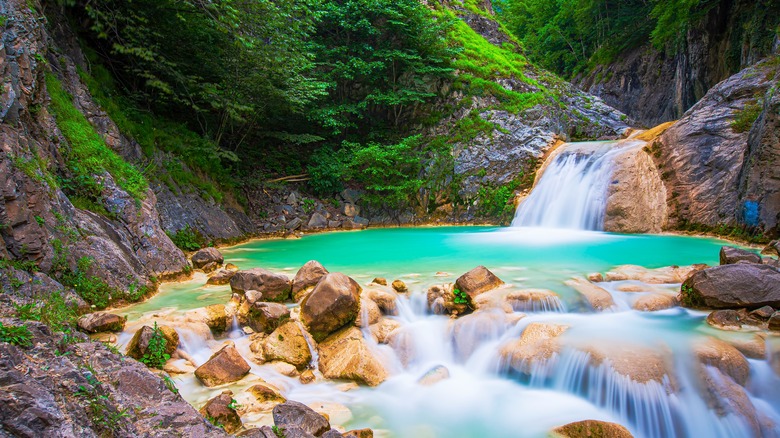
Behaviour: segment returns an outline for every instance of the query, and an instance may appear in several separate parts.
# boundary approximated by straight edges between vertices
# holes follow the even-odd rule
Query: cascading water
[[[619,142],[584,142],[563,144],[555,153],[530,195],[519,205],[512,223],[512,227],[530,227],[561,228],[587,230],[602,230],[607,194],[613,170],[613,158],[623,149],[617,146]]]

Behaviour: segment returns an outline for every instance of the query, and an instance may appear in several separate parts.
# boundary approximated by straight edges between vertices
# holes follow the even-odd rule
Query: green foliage
[[[324,147],[315,153],[307,170],[311,178],[309,186],[315,194],[322,196],[328,195],[342,191],[344,189],[343,182],[346,158],[343,153],[337,153],[328,147]]]
[[[20,259],[10,260],[0,259],[0,271],[9,268],[13,268],[18,270],[30,272],[31,273],[37,272],[41,269],[36,262],[31,260],[18,260]]]
[[[110,303],[112,298],[119,296],[118,291],[111,287],[99,277],[89,274],[90,269],[94,263],[94,259],[90,257],[82,257],[77,262],[77,267],[75,270],[67,269],[63,272],[60,278],[62,284],[73,288],[80,297],[90,304],[99,309],[105,309]]]
[[[717,0],[656,0],[650,15],[656,20],[656,24],[651,33],[651,39],[655,47],[661,49],[668,43],[675,43],[682,37],[692,23],[700,19],[711,9],[721,3]]]
[[[114,434],[120,426],[123,419],[131,416],[126,409],[120,411],[113,407],[109,397],[98,393],[95,389],[80,385],[75,395],[83,399],[87,405],[86,408],[91,421],[96,428],[109,436],[114,436]],[[95,380],[97,386],[100,383]]]
[[[167,375],[163,375],[162,377],[163,381],[166,386],[166,388],[174,394],[179,394],[179,391],[171,377]]]
[[[515,211],[511,202],[513,195],[514,188],[507,186],[493,186],[487,185],[480,187],[478,193],[479,213],[484,216],[488,217],[497,218],[504,220]]]
[[[150,338],[146,354],[139,361],[150,367],[162,369],[167,361],[171,357],[165,351],[167,342],[161,330],[155,321],[152,335]]]
[[[731,123],[732,130],[737,133],[742,133],[749,132],[753,125],[760,115],[763,109],[763,103],[760,99],[746,104],[743,109],[736,111],[734,119]]]
[[[32,303],[18,304],[14,304],[14,312],[16,317],[22,320],[29,321],[41,321],[41,311],[34,302]]]
[[[32,335],[26,326],[4,326],[0,321],[0,342],[5,342],[22,347],[28,347],[32,346]]]
[[[119,187],[137,199],[142,199],[148,187],[145,178],[135,167],[125,161],[108,147],[81,112],[73,105],[72,97],[63,88],[59,80],[52,73],[46,73],[46,83],[51,99],[51,108],[55,115],[58,126],[69,143],[70,148],[65,150],[64,155],[71,177],[61,181],[64,190],[94,200],[100,200],[102,185],[96,177],[108,172],[112,175]]]
[[[696,308],[703,307],[705,303],[702,296],[694,291],[693,287],[687,282],[681,286],[681,304],[686,307]]]
[[[62,332],[69,331],[71,327],[75,325],[77,318],[77,313],[75,307],[67,303],[60,292],[55,291],[38,298],[43,303],[40,309],[40,321],[48,326],[55,332]]]
[[[303,211],[307,214],[311,213],[314,210],[315,206],[315,201],[311,199],[303,199],[301,208],[302,207]]]
[[[277,437],[280,438],[285,438],[285,436],[284,431],[277,426],[273,424],[272,429],[272,430]]]
[[[469,304],[469,298],[467,294],[463,291],[457,288],[456,287],[453,291],[454,299],[454,303],[459,304]]]
[[[207,245],[205,239],[199,231],[192,228],[189,225],[184,228],[179,230],[174,233],[166,232],[176,246],[185,251],[195,251]]]

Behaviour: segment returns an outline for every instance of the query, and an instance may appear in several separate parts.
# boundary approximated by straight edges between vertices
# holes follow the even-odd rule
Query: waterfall
[[[613,159],[622,148],[616,148],[617,142],[584,142],[565,144],[551,157],[545,170],[529,196],[519,206],[512,222],[512,227],[531,227],[562,228],[588,230],[602,230],[608,189],[613,171]]]

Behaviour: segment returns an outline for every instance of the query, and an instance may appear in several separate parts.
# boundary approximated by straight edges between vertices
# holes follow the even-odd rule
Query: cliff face
[[[178,274],[188,265],[185,257],[166,234],[190,226],[210,238],[236,238],[252,231],[253,226],[242,212],[227,213],[222,207],[195,194],[173,193],[149,175],[150,188],[139,196],[133,196],[118,183],[116,176],[106,171],[92,175],[100,189],[99,204],[88,210],[74,206],[73,199],[66,194],[71,169],[81,163],[68,163],[73,139],[64,134],[51,107],[52,99],[45,75],[52,74],[72,98],[70,103],[90,124],[79,127],[78,135],[89,136],[92,130],[104,141],[105,145],[127,162],[140,164],[144,157],[139,145],[122,134],[116,125],[95,102],[78,73],[88,69],[74,36],[63,19],[49,23],[39,11],[43,10],[41,4],[12,0],[0,4],[0,12],[6,18],[0,51],[0,68],[4,86],[0,102],[0,137],[2,141],[0,157],[0,258],[21,262],[33,262],[44,272],[60,273],[64,268],[76,271],[79,259],[90,258],[92,262],[87,274],[99,276],[110,286],[120,291],[154,286],[154,280]]]
[[[718,227],[723,225],[745,227],[754,232],[774,236],[778,235],[778,215],[780,208],[777,165],[775,160],[780,152],[778,137],[778,91],[780,81],[778,65],[780,59],[776,56],[744,70],[715,86],[674,125],[663,134],[654,146],[654,155],[666,186],[670,211],[670,226],[692,226]]]
[[[649,43],[621,54],[611,64],[598,66],[586,75],[575,78],[574,83],[583,90],[600,97],[608,104],[622,111],[646,126],[653,126],[663,122],[677,119],[703,97],[711,87],[742,69],[757,62],[772,52],[772,40],[764,35],[767,31],[772,32],[778,24],[780,5],[776,2],[751,2],[744,0],[722,0],[699,22],[690,29],[676,48],[669,48],[665,54],[653,48]],[[775,36],[775,45],[779,42]]]

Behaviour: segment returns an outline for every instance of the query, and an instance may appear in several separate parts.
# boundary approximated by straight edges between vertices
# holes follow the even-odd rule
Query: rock
[[[385,278],[379,277],[377,277],[372,280],[372,283],[380,285],[387,286],[387,281]]]
[[[297,217],[296,217],[289,221],[285,224],[285,228],[289,231],[294,231],[301,227],[302,223],[303,225],[303,220]]]
[[[552,437],[581,438],[633,438],[633,436],[625,427],[615,423],[593,420],[585,420],[567,424],[556,428],[552,432]]]
[[[235,272],[239,270],[239,267],[236,265],[231,263],[227,263],[224,268],[230,271]]]
[[[696,265],[680,267],[674,266],[666,267],[655,269],[649,269],[641,266],[631,265],[622,265],[606,273],[606,281],[613,281],[634,280],[649,284],[667,284],[682,283],[694,272],[706,268],[706,265]]]
[[[224,285],[229,283],[232,278],[235,274],[235,271],[224,269],[218,271],[214,274],[209,277],[206,284],[213,285]]]
[[[243,425],[240,417],[234,408],[233,393],[228,390],[210,400],[198,411],[206,418],[221,425],[227,433],[231,434],[236,432],[241,429]]]
[[[328,219],[324,216],[318,212],[314,212],[311,217],[307,225],[308,228],[313,229],[317,229],[326,228],[328,225]]]
[[[726,375],[730,376],[733,380],[742,386],[745,386],[750,375],[750,367],[747,360],[736,348],[721,340],[710,337],[698,342],[693,347],[693,351],[700,363],[717,368]]]
[[[271,361],[278,360],[289,363],[296,366],[299,370],[309,365],[312,359],[311,353],[306,338],[297,321],[288,321],[280,326],[269,335],[262,344],[263,355],[266,361]]]
[[[328,223],[328,228],[332,228],[333,229],[342,227],[342,223],[341,221],[333,220],[329,220]]]
[[[282,403],[286,402],[286,398],[282,395],[278,389],[264,381],[262,381],[248,388],[246,391],[250,393],[258,402],[264,403],[268,402],[273,403]]]
[[[299,270],[295,276],[292,283],[292,294],[294,299],[299,302],[303,299],[304,295],[319,282],[322,277],[329,273],[319,262],[312,260],[303,265]]]
[[[347,219],[342,222],[342,228],[347,229],[357,230],[358,229],[362,229],[366,228],[366,225],[362,223],[355,220],[357,218],[352,218],[354,219]]]
[[[327,419],[302,403],[290,400],[278,405],[273,408],[273,417],[275,425],[279,428],[285,431],[285,436],[287,430],[293,428],[299,428],[309,434],[316,436],[321,436],[331,428]]]
[[[427,292],[427,302],[428,310],[435,314],[442,315],[460,315],[466,313],[470,309],[468,303],[459,302],[455,302],[456,297],[454,293],[454,284],[446,284],[444,285],[435,285],[430,287]]]
[[[212,262],[207,264],[201,268],[202,271],[207,274],[211,273],[215,271],[219,268],[218,264],[214,262]]]
[[[750,431],[750,436],[763,436],[755,408],[746,390],[739,384],[716,367],[701,365],[701,371],[695,374],[700,381],[698,386],[707,404],[718,416],[723,417],[730,415],[734,415],[745,422]]]
[[[707,316],[706,321],[711,326],[724,330],[740,330],[746,318],[745,312],[728,309],[724,310],[717,310],[712,312]]]
[[[587,276],[588,281],[593,282],[591,283],[602,282],[604,281],[604,276],[600,273],[592,273]]]
[[[298,203],[300,199],[300,195],[297,192],[293,191],[288,196],[286,200],[287,204],[293,206],[297,206]]]
[[[216,265],[221,265],[224,261],[224,257],[218,249],[211,247],[198,250],[192,257],[192,263],[194,268],[200,269],[207,265],[211,263],[216,263]]]
[[[210,387],[216,386],[237,381],[243,378],[251,370],[248,364],[231,343],[225,346],[217,352],[205,363],[195,370],[195,375],[205,386]]]
[[[685,307],[730,308],[743,308],[754,309],[765,306],[780,307],[780,272],[773,268],[765,265],[739,263],[719,266],[696,272],[685,281],[681,290],[681,302]]]
[[[663,310],[675,307],[679,305],[679,301],[675,295],[660,293],[650,293],[642,296],[632,303],[632,308],[639,311],[647,311],[649,312]]]
[[[750,316],[751,316],[757,319],[763,320],[767,320],[775,313],[775,309],[770,306],[765,306],[750,312]]]
[[[301,373],[299,377],[299,381],[303,384],[308,384],[313,383],[316,379],[316,377],[314,373],[311,369],[307,369]]]
[[[589,282],[581,278],[577,278],[566,281],[565,284],[580,293],[588,302],[594,310],[600,311],[608,309],[615,305],[614,301],[610,293],[604,289]]]
[[[123,330],[127,319],[128,318],[107,312],[95,312],[83,316],[78,319],[78,327],[82,330],[88,333],[109,332],[119,332]]]
[[[530,376],[536,364],[545,362],[561,350],[559,338],[568,328],[564,325],[540,323],[531,323],[524,330],[519,339],[510,342],[502,346],[499,351],[502,362],[516,371]]]
[[[230,326],[232,322],[227,313],[226,306],[221,304],[214,304],[206,307],[188,311],[185,316],[188,322],[205,323],[213,333],[218,334],[227,330]]]
[[[273,273],[267,270],[260,268],[256,268],[248,270],[236,272],[230,281],[230,285],[233,292],[242,293],[252,290],[257,291],[261,293],[264,301],[280,302],[289,299],[291,290],[291,282],[287,276]]]
[[[382,312],[376,303],[364,294],[360,298],[360,308],[355,323],[355,327],[361,327],[376,324],[382,316]]]
[[[480,294],[496,288],[505,283],[497,277],[484,266],[479,266],[456,279],[455,288],[466,294],[472,300]]]
[[[408,292],[408,289],[406,284],[402,281],[398,279],[397,279],[392,282],[392,287],[396,292],[400,293],[404,293]]]
[[[342,436],[345,438],[373,438],[375,433],[370,429],[367,428],[363,429],[352,430],[345,432]]]
[[[445,366],[441,365],[437,365],[425,373],[422,377],[418,379],[417,383],[422,386],[430,386],[440,381],[448,379],[450,376],[449,370]]]
[[[627,233],[657,233],[661,232],[666,222],[667,211],[666,192],[658,170],[651,156],[644,150],[645,142],[628,140],[628,147],[613,158],[614,168],[608,189],[603,224],[604,231]]]
[[[761,254],[768,255],[780,256],[780,240],[773,240],[762,249]]]
[[[767,343],[765,339],[757,334],[753,334],[750,338],[738,337],[727,337],[723,338],[723,341],[734,347],[747,358],[765,360],[767,357]]]
[[[149,342],[154,333],[154,329],[148,326],[144,326],[136,332],[131,340],[128,344],[126,351],[127,355],[135,359],[139,360],[148,353]],[[158,326],[166,342],[164,354],[173,355],[177,349],[179,344],[179,335],[173,328],[166,326]]]
[[[664,385],[666,379],[672,380],[674,374],[669,359],[666,354],[643,346],[628,344],[613,343],[605,344],[588,344],[577,347],[590,354],[590,362],[592,366],[606,365],[616,373],[626,377],[638,383],[646,383],[652,381]]]
[[[770,318],[768,322],[768,329],[776,331],[780,331],[780,312],[775,312]]]
[[[237,437],[248,438],[278,438],[277,434],[276,434],[271,426],[263,426],[260,428],[252,428],[245,430],[241,432],[236,435]]]
[[[373,288],[374,289],[369,289],[365,292],[368,298],[374,301],[384,315],[395,315],[397,312],[397,306],[396,301],[398,297],[393,291]]]
[[[250,306],[246,317],[248,325],[256,332],[270,333],[277,329],[279,326],[290,318],[290,311],[285,305],[277,303],[256,302]]]
[[[352,220],[354,223],[364,228],[368,227],[369,223],[370,223],[369,219],[358,216],[355,216]]]
[[[360,213],[360,209],[354,204],[348,202],[343,204],[342,208],[341,213],[351,218],[356,216]]]
[[[720,265],[734,264],[740,261],[748,261],[746,262],[761,264],[762,262],[761,256],[753,252],[734,247],[727,246],[723,246],[720,251]]]
[[[345,379],[354,380],[375,387],[387,379],[388,373],[384,365],[367,346],[360,330],[354,327],[349,327],[329,337],[319,344],[319,368],[324,377],[331,379]]]
[[[382,318],[375,324],[373,324],[368,328],[378,343],[387,344],[390,338],[395,331],[401,327],[401,323],[393,319],[387,318]]]
[[[357,282],[341,273],[329,273],[322,278],[311,292],[306,296],[301,304],[301,320],[318,343],[330,334],[345,326],[354,322],[357,317],[360,307],[360,294],[362,289]]]

